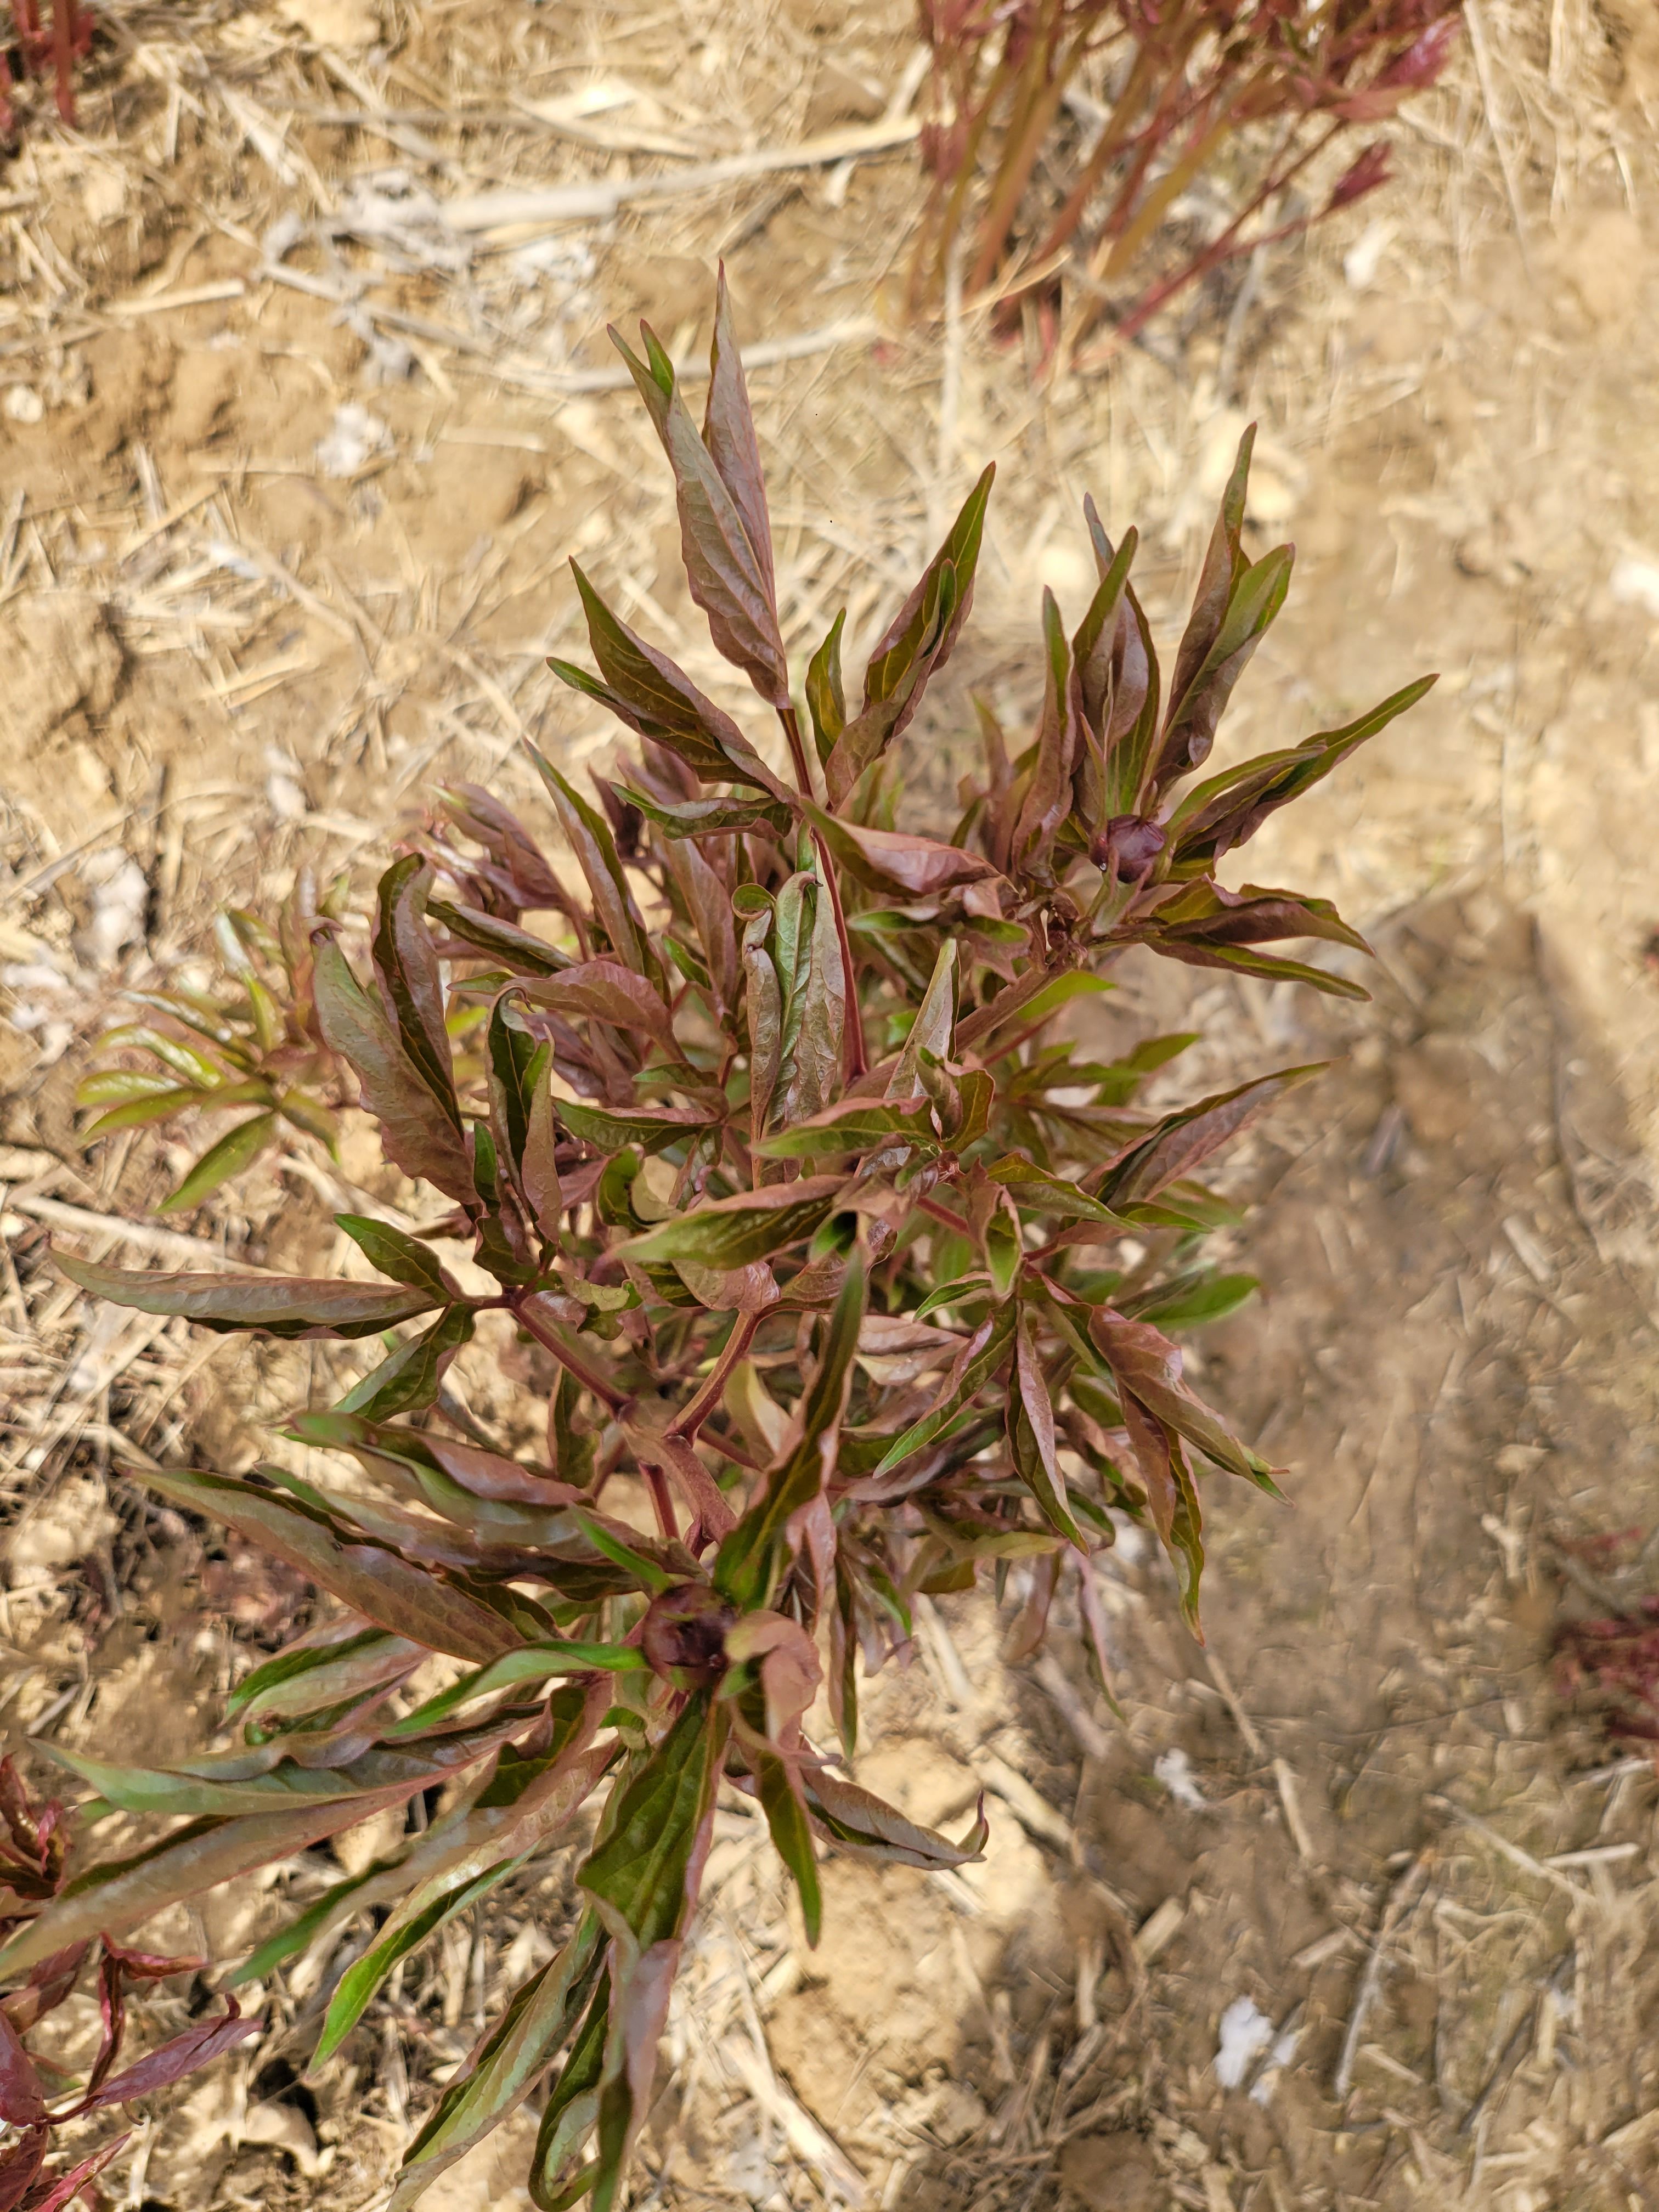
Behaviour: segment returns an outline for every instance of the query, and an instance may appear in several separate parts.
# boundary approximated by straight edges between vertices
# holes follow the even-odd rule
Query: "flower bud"
[[[1091,842],[1090,859],[1120,880],[1139,881],[1149,872],[1167,844],[1166,833],[1155,823],[1142,816],[1123,815],[1112,818]]]

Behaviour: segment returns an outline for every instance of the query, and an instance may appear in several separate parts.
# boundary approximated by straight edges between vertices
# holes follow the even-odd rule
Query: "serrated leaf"
[[[179,1315],[216,1331],[258,1330],[277,1336],[353,1338],[370,1334],[430,1310],[437,1301],[428,1291],[339,1281],[234,1273],[208,1274],[130,1270],[80,1258],[53,1248],[52,1257],[60,1272],[84,1290],[118,1304],[155,1315]]]

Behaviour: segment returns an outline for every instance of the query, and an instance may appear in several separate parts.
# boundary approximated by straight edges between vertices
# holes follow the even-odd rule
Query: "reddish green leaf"
[[[844,609],[838,612],[830,631],[810,661],[805,684],[805,698],[820,765],[826,764],[846,726],[847,714],[841,659],[841,644],[846,618]]]
[[[1016,1467],[1050,1526],[1079,1551],[1087,1551],[1072,1510],[1064,1475],[1058,1463],[1053,1401],[1038,1349],[1036,1314],[1022,1301],[1016,1331],[1016,1374],[1018,1395],[1010,1398],[1008,1431]]]
[[[1270,1465],[1232,1436],[1215,1413],[1195,1395],[1183,1380],[1182,1352],[1158,1329],[1145,1322],[1129,1321],[1108,1307],[1097,1307],[1090,1314],[1089,1335],[1109,1364],[1121,1395],[1131,1394],[1157,1419],[1197,1447],[1219,1466],[1251,1481],[1277,1497]]]
[[[603,817],[528,740],[526,746],[546,786],[567,839],[587,881],[597,920],[617,960],[660,994],[664,974],[635,904],[611,831]],[[567,971],[568,976],[579,976],[585,971],[579,967]],[[556,999],[539,1002],[559,1005]]]
[[[769,1159],[844,1157],[902,1144],[937,1150],[940,1140],[926,1103],[908,1108],[854,1097],[843,1099],[808,1120],[771,1135],[754,1146],[755,1152]]]
[[[1234,848],[1248,841],[1271,814],[1322,780],[1339,762],[1419,702],[1438,679],[1433,675],[1415,680],[1350,725],[1312,737],[1297,746],[1262,755],[1211,778],[1188,793],[1170,821],[1176,874],[1186,874],[1208,866]]]
[[[526,980],[520,987],[526,998],[568,1017],[583,1017],[668,1042],[672,1036],[670,1013],[658,990],[642,975],[611,959],[600,957],[572,968],[554,978]]]
[[[1036,755],[1013,834],[1011,864],[1019,873],[1047,882],[1052,875],[1050,859],[1055,837],[1071,807],[1072,783],[1079,742],[1076,708],[1076,688],[1071,653],[1053,592],[1045,589],[1042,602],[1045,687],[1036,740]]]
[[[472,1172],[458,1124],[404,1052],[399,1036],[377,1000],[363,990],[332,936],[319,934],[316,944],[313,985],[319,1017],[327,1042],[356,1071],[365,1105],[380,1125],[380,1142],[388,1157],[409,1176],[429,1181],[449,1197],[465,1204],[474,1200]]]
[[[605,682],[599,684],[564,661],[555,659],[548,664],[564,683],[603,703],[627,726],[672,751],[705,781],[739,782],[766,793],[773,803],[787,802],[787,793],[733,720],[704,696],[674,662],[652,647],[607,609],[574,558],[570,563],[586,616],[591,647]]]
[[[501,2123],[527,2096],[572,2032],[592,1991],[603,1956],[598,1917],[588,1911],[562,1949],[514,1994],[500,2021],[485,2035],[463,2068],[445,2088],[435,2106],[409,2146],[387,2212],[406,2212],[429,2183]]]
[[[473,1663],[486,1662],[520,1642],[502,1616],[466,1592],[375,1546],[343,1541],[330,1522],[289,1498],[255,1489],[242,1481],[181,1470],[145,1471],[138,1479],[179,1506],[224,1522],[259,1543],[371,1621]]]
[[[426,896],[433,877],[430,865],[411,854],[395,862],[380,880],[377,901],[378,920],[372,943],[374,965],[383,998],[392,1017],[403,1052],[458,1134],[461,1126],[445,1017],[444,992],[435,948],[425,922]]]
[[[434,1300],[447,1303],[459,1299],[463,1294],[429,1248],[392,1224],[367,1216],[347,1213],[334,1215],[334,1220],[381,1273],[409,1286],[430,1292]]]
[[[960,1844],[953,1844],[934,1831],[913,1821],[871,1793],[823,1769],[805,1769],[802,1775],[806,1803],[822,1832],[848,1855],[875,1863],[902,1864],[932,1869],[953,1869],[981,1857],[990,1832],[981,1810]]]
[[[1199,1611],[1201,1576],[1204,1564],[1201,1508],[1178,1431],[1160,1419],[1131,1391],[1122,1392],[1122,1412],[1154,1526],[1176,1571],[1182,1611],[1195,1635],[1202,1640]]]
[[[918,899],[994,875],[997,871],[981,855],[923,837],[889,832],[866,827],[827,813],[805,801],[802,810],[823,836],[835,859],[858,881],[877,890]]]
[[[510,962],[515,974],[553,975],[571,967],[571,957],[531,932],[508,921],[463,905],[428,896],[426,910],[456,938],[490,955]]]
[[[876,1479],[888,1474],[937,1437],[971,1401],[1008,1352],[1014,1331],[1015,1314],[1013,1305],[1003,1303],[964,1345],[933,1407],[903,1431],[888,1448],[872,1473]]]
[[[1129,1203],[1152,1199],[1169,1185],[1188,1175],[1285,1094],[1321,1071],[1323,1064],[1316,1063],[1284,1070],[1207,1098],[1162,1119],[1149,1134],[1115,1163],[1098,1188],[1103,1204],[1118,1209]]]
[[[842,1178],[831,1176],[805,1179],[753,1192],[742,1192],[676,1216],[616,1248],[619,1254],[641,1264],[688,1260],[706,1267],[731,1270],[768,1258],[809,1238],[835,1211],[848,1187]]]
[[[713,1572],[715,1589],[744,1609],[765,1605],[775,1584],[793,1517],[823,1493],[836,1471],[837,1450],[866,1305],[866,1271],[861,1248],[854,1247],[832,1314],[823,1328],[817,1370],[798,1409],[798,1437],[788,1459],[769,1476],[761,1492],[722,1543]]]
[[[704,1692],[692,1695],[659,1745],[641,1759],[623,1785],[607,1832],[577,1873],[577,1881],[592,1898],[609,1932],[638,1952],[683,1935],[701,1873],[700,1839],[714,1799],[727,1725],[726,1714]]]
[[[234,1997],[226,1996],[227,2013],[222,2018],[198,2022],[112,2078],[76,2109],[84,2112],[136,2100],[183,2079],[211,2063],[238,2045],[263,2032],[263,2023],[257,2014],[244,2019]]]
[[[125,1306],[155,1315],[180,1315],[214,1331],[258,1330],[283,1337],[360,1337],[429,1310],[437,1301],[425,1291],[339,1281],[234,1273],[207,1274],[128,1270],[80,1258],[53,1248],[53,1261],[63,1273],[86,1291]]]
[[[927,1090],[922,1076],[922,1054],[928,1054],[935,1062],[950,1058],[955,1023],[958,962],[955,939],[948,938],[939,950],[929,982],[885,1092],[889,1102],[910,1102],[921,1098]]]
[[[328,1709],[403,1678],[425,1656],[422,1645],[376,1628],[352,1629],[348,1622],[344,1634],[333,1624],[323,1636],[306,1640],[251,1671],[233,1691],[226,1708],[227,1719],[286,1719]]]
[[[780,836],[787,833],[793,817],[793,806],[786,800],[719,796],[702,797],[670,804],[645,793],[631,784],[620,787],[620,796],[672,839],[693,839],[717,831],[766,830]]]
[[[681,530],[682,561],[692,597],[708,617],[712,639],[723,656],[744,671],[764,702],[780,710],[791,703],[787,660],[780,634],[772,586],[769,540],[763,554],[750,538],[744,515],[684,404],[672,363],[647,325],[641,325],[647,359],[640,361],[612,327],[609,334],[624,358],[664,447],[674,475]],[[735,352],[727,327],[722,389],[730,395]],[[754,515],[758,486],[743,486],[749,513]],[[719,366],[721,342],[717,335],[714,357]]]
[[[356,1384],[338,1402],[336,1410],[383,1420],[397,1413],[424,1409],[435,1403],[445,1372],[458,1351],[472,1339],[475,1321],[471,1309],[462,1304],[449,1307],[427,1331],[403,1344]]]
[[[574,1137],[594,1150],[608,1154],[635,1143],[649,1154],[675,1142],[687,1140],[718,1125],[707,1111],[695,1108],[653,1107],[613,1108],[564,1099],[556,1101],[556,1115]]]
[[[994,466],[982,473],[933,559],[872,652],[866,671],[863,712],[843,730],[825,765],[826,785],[831,807],[838,810],[860,778],[905,728],[919,705],[927,683],[947,662],[971,605],[974,580]]]
[[[30,2127],[42,2124],[48,2118],[45,2087],[15,2027],[5,2012],[0,2010],[0,2119],[15,2127]]]

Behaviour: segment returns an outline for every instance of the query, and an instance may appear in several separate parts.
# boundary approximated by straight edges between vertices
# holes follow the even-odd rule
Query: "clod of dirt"
[[[1641,227],[1633,216],[1622,207],[1601,210],[1588,216],[1577,228],[1567,247],[1563,264],[1564,275],[1592,321],[1602,327],[1621,324],[1630,318],[1639,299],[1645,254]]]
[[[68,592],[41,593],[15,600],[0,617],[0,665],[8,670],[7,725],[13,758],[21,761],[80,712],[99,716],[107,712],[116,696],[123,669],[123,654],[101,604],[87,594]]]
[[[1396,1100],[1418,1141],[1431,1146],[1457,1142],[1480,1115],[1485,1093],[1496,1085],[1492,1071],[1463,1040],[1449,1036],[1432,1036],[1399,1055],[1392,1071]]]
[[[89,1479],[64,1482],[42,1504],[14,1528],[5,1547],[9,1583],[14,1589],[55,1582],[58,1571],[109,1542],[119,1525],[107,1505],[103,1483]]]
[[[1064,2146],[1060,2162],[1060,2179],[1064,2195],[1090,2212],[1159,2212],[1167,2199],[1150,2148],[1141,2138],[1127,2130],[1076,2137]]]
[[[886,99],[884,88],[832,56],[826,56],[820,64],[805,113],[804,127],[808,136],[833,128],[836,125],[874,121],[883,114]]]
[[[857,1765],[859,1784],[889,1800],[913,1820],[934,1827],[971,1808],[981,1787],[971,1770],[936,1745],[924,1739],[896,1738],[863,1755]]]
[[[217,433],[238,395],[238,356],[234,351],[195,348],[180,353],[173,375],[167,434],[175,444],[186,451],[204,446]]]
[[[83,965],[97,973],[112,966],[122,951],[143,939],[150,887],[143,869],[131,855],[118,848],[104,848],[88,856],[77,872],[89,895],[90,911],[85,924],[73,933],[74,951]]]
[[[380,36],[380,24],[375,12],[364,0],[281,0],[278,14],[320,46],[341,49],[362,49],[371,46]]]

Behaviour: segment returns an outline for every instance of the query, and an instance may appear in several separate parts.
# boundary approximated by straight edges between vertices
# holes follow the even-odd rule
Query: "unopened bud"
[[[1123,815],[1112,818],[1091,842],[1090,859],[1119,879],[1134,881],[1146,877],[1163,851],[1167,842],[1165,833],[1157,823],[1142,816]]]

